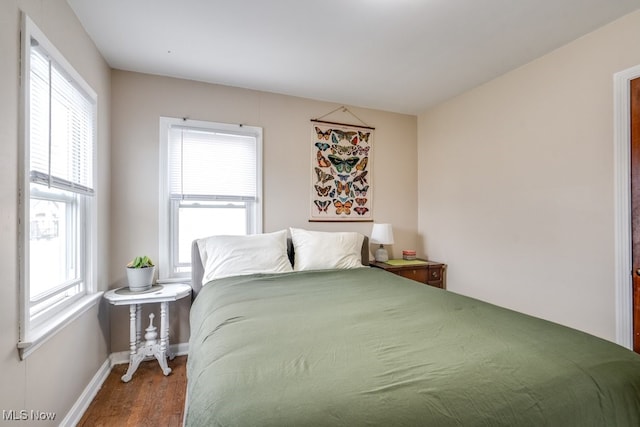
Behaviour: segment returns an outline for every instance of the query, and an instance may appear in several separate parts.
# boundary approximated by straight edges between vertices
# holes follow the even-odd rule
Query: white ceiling
[[[414,114],[524,64],[640,7],[640,0],[67,0],[107,61],[113,68],[189,79],[329,101],[341,104]]]

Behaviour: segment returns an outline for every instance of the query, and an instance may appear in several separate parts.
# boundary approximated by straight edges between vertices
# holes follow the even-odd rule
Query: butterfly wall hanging
[[[373,187],[371,179],[374,128],[312,120],[310,206],[310,221],[373,221],[372,211]]]

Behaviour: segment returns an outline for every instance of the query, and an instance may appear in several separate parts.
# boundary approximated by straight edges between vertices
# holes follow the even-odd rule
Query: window
[[[262,232],[261,215],[261,159],[262,129],[257,127],[206,122],[162,117],[160,121],[160,174],[161,186],[160,209],[160,251],[159,274],[161,280],[182,279],[190,275],[191,242],[195,239],[218,234],[244,235]]]
[[[77,312],[81,299],[95,290],[94,266],[95,242],[95,203],[96,193],[94,183],[95,159],[96,95],[31,21],[25,15],[23,27],[22,74],[23,136],[20,150],[24,165],[21,171],[20,212],[21,235],[20,268],[22,304],[19,349],[28,348],[72,312]]]

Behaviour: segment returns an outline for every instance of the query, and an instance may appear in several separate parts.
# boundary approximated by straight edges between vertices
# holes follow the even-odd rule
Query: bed
[[[193,251],[195,300],[191,310],[191,332],[187,370],[187,402],[185,418],[186,426],[348,426],[371,425],[398,426],[640,426],[640,356],[618,345],[566,327],[406,279],[368,266],[368,243],[364,237],[358,250],[350,250],[359,261],[350,267],[319,268],[315,265],[297,265],[299,252],[303,257],[322,258],[323,246],[299,246],[285,235],[284,256],[295,266],[278,272],[244,271],[207,281],[204,277],[212,260],[195,242]],[[278,238],[278,252],[282,252],[282,233]]]

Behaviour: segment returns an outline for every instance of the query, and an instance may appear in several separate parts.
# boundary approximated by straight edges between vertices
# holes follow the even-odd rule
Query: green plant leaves
[[[137,256],[130,262],[127,265],[128,268],[140,268],[153,267],[154,265],[153,261],[147,256],[143,256]]]

